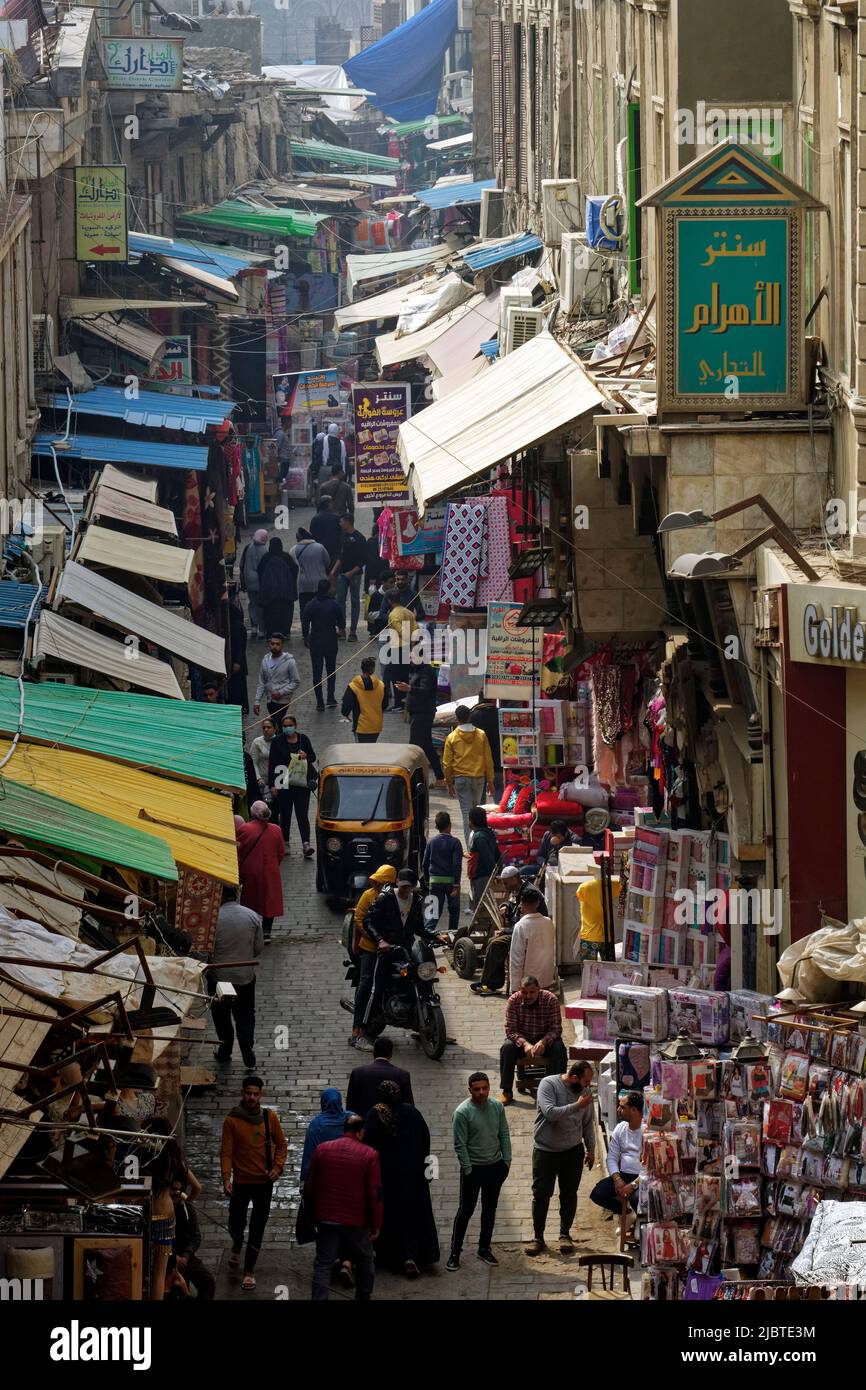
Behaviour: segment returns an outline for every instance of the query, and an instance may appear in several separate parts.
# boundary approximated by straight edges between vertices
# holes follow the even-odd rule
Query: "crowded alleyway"
[[[315,861],[305,861],[295,837],[282,864],[285,915],[274,923],[273,944],[265,950],[257,978],[256,1065],[266,1084],[263,1101],[277,1110],[290,1147],[286,1169],[275,1189],[274,1205],[257,1271],[258,1288],[255,1295],[241,1294],[240,1279],[228,1270],[227,1203],[222,1195],[219,1171],[219,1137],[222,1118],[237,1101],[245,1070],[237,1051],[229,1067],[213,1064],[210,1045],[199,1049],[216,1074],[216,1085],[190,1098],[187,1109],[187,1146],[191,1165],[205,1188],[199,1207],[204,1235],[201,1257],[217,1276],[217,1298],[308,1298],[314,1247],[294,1244],[301,1156],[307,1123],[318,1111],[321,1088],[333,1084],[344,1096],[350,1070],[370,1059],[346,1045],[352,1019],[338,1004],[347,987],[339,936],[341,919],[315,890]],[[516,1095],[508,1114],[515,1158],[499,1204],[494,1243],[500,1267],[491,1270],[476,1259],[470,1241],[459,1273],[445,1274],[449,1230],[457,1202],[458,1168],[451,1141],[451,1113],[466,1096],[466,1078],[477,1068],[490,1074],[493,1094],[498,1094],[498,1055],[503,1036],[503,997],[479,998],[449,969],[440,986],[450,1042],[441,1063],[430,1061],[408,1033],[392,1031],[395,1063],[410,1070],[416,1103],[430,1126],[434,1164],[432,1197],[443,1256],[436,1271],[413,1283],[389,1274],[377,1275],[375,1298],[572,1298],[579,1279],[578,1256],[614,1246],[614,1228],[587,1199],[595,1174],[584,1174],[574,1226],[575,1255],[566,1260],[553,1250],[534,1260],[523,1254],[523,1243],[531,1239],[531,1149],[535,1104],[531,1096]],[[302,685],[292,706],[319,757],[330,742],[351,740],[350,728],[335,709],[317,713],[310,689],[310,667],[296,619],[289,646],[298,663]],[[362,622],[357,645],[340,644],[337,699],[367,650]],[[399,712],[387,712],[383,739],[406,740],[408,728]],[[265,642],[249,641],[250,701]],[[431,814],[450,806],[445,791],[432,791]],[[293,509],[289,534],[307,521],[308,512]],[[369,513],[358,512],[359,527],[369,531]],[[332,1297],[352,1297],[334,1287]]]

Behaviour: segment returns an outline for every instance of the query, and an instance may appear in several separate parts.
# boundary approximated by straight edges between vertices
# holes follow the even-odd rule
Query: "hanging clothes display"
[[[476,499],[471,502],[449,504],[447,511],[443,557],[440,582],[440,600],[462,608],[475,608],[486,513],[486,507]]]
[[[194,558],[188,584],[191,611],[195,620],[200,623],[204,607],[204,591],[202,537],[202,520],[198,473],[194,471],[187,473],[182,522],[183,536],[187,545],[194,548]]]
[[[256,516],[264,513],[263,486],[263,472],[258,436],[248,436],[243,443],[243,464],[245,479],[246,512],[248,516]]]
[[[490,602],[510,600],[513,596],[513,587],[508,571],[512,560],[507,499],[492,495],[483,499],[485,506],[486,569],[482,569],[476,599],[478,606],[485,606]]]

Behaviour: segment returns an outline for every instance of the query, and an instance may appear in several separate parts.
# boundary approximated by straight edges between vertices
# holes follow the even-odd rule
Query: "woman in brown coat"
[[[244,906],[260,914],[265,942],[270,941],[274,918],[283,915],[283,902],[280,863],[286,850],[282,832],[278,826],[271,823],[271,811],[263,801],[256,801],[251,808],[251,819],[237,828],[238,860],[241,889],[240,900]]]

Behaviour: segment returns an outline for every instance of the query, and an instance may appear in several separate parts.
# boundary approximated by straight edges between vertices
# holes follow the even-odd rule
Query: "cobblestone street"
[[[284,1175],[276,1185],[274,1205],[257,1271],[257,1298],[308,1298],[314,1247],[294,1245],[301,1154],[307,1121],[318,1111],[321,1088],[333,1084],[344,1094],[351,1067],[370,1059],[347,1046],[352,1020],[338,1004],[345,985],[339,934],[342,919],[315,890],[315,861],[305,861],[295,837],[283,862],[284,917],[277,920],[259,971],[257,989],[256,1055],[266,1086],[264,1101],[278,1111],[290,1149]],[[439,1173],[431,1188],[442,1253],[439,1269],[413,1283],[386,1273],[377,1274],[374,1298],[534,1299],[574,1297],[578,1254],[613,1248],[614,1227],[587,1198],[595,1175],[584,1175],[574,1227],[576,1254],[565,1260],[556,1250],[532,1260],[523,1254],[522,1243],[531,1238],[531,1138],[535,1107],[532,1097],[516,1095],[508,1114],[514,1153],[512,1168],[500,1199],[494,1243],[500,1266],[492,1271],[475,1258],[478,1213],[471,1224],[459,1273],[445,1274],[449,1232],[457,1201],[459,1172],[451,1141],[451,1112],[467,1096],[466,1081],[473,1069],[486,1070],[498,1095],[498,1056],[503,1034],[503,998],[478,999],[450,968],[440,984],[450,1043],[441,1062],[429,1061],[408,1033],[392,1030],[395,1063],[411,1070],[415,1102],[427,1121]],[[227,1201],[223,1198],[219,1169],[219,1142],[222,1117],[238,1102],[244,1068],[237,1052],[228,1068],[212,1064],[210,1048],[195,1049],[216,1073],[216,1085],[188,1100],[187,1143],[192,1166],[205,1188],[199,1206],[204,1236],[201,1257],[218,1274],[217,1298],[241,1298],[240,1279],[228,1271]],[[300,639],[297,616],[290,645],[301,673],[300,697],[293,706],[320,759],[328,743],[351,740],[350,727],[335,710],[317,713],[312,698],[309,656]],[[338,700],[349,678],[358,671],[367,632],[361,622],[358,645],[341,643],[337,684]],[[383,740],[407,738],[402,713],[386,712]],[[251,702],[264,642],[249,642]],[[431,814],[448,807],[459,822],[445,792],[431,793]],[[556,1239],[556,1197],[548,1224],[548,1237]],[[295,513],[289,536],[307,515]],[[276,1047],[283,1038],[287,1029],[289,1048]]]

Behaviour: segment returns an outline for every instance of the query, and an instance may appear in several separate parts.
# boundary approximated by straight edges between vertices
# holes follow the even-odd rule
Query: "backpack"
[[[323,449],[325,441],[325,436],[316,436],[312,446],[311,464],[310,471],[315,477],[322,467],[323,459]]]
[[[335,464],[342,464],[342,450],[341,445],[342,441],[337,437],[328,435],[326,440],[328,447],[328,451],[327,462],[329,467]]]

